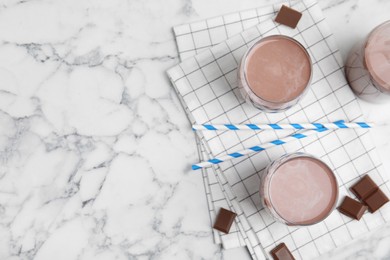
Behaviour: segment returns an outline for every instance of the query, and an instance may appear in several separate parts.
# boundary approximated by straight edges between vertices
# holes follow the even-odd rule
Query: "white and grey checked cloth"
[[[362,114],[358,102],[349,88],[343,74],[342,62],[332,35],[329,31],[319,6],[315,0],[306,0],[295,3],[292,7],[304,13],[297,28],[293,29],[274,23],[273,18],[280,5],[271,6],[210,19],[205,21],[179,26],[174,28],[180,54],[184,61],[167,72],[192,123],[200,124],[247,123],[275,123],[326,122],[341,120],[351,121],[362,120]],[[340,187],[340,200],[346,195],[353,196],[348,188],[363,175],[368,173],[381,187],[385,193],[390,194],[386,175],[368,131],[363,128],[333,131],[293,142],[250,156],[233,160],[203,171],[204,182],[209,206],[211,222],[220,207],[230,208],[237,213],[238,217],[230,234],[226,235],[215,233],[215,242],[222,242],[225,248],[246,245],[253,258],[258,259],[265,259],[273,247],[282,242],[286,243],[289,248],[297,259],[311,259],[344,244],[361,235],[382,225],[390,219],[390,208],[388,204],[375,214],[366,213],[360,221],[352,220],[335,211],[323,222],[309,227],[290,227],[274,221],[262,208],[258,193],[261,171],[272,161],[286,153],[298,151],[304,151],[322,159],[335,171]],[[237,67],[244,52],[257,38],[274,34],[281,34],[293,37],[307,48],[313,61],[313,76],[310,90],[298,105],[283,113],[272,114],[264,113],[246,104],[237,90]],[[289,131],[264,131],[260,132],[242,131],[210,132],[198,133],[201,159],[218,156],[270,141],[292,133]]]

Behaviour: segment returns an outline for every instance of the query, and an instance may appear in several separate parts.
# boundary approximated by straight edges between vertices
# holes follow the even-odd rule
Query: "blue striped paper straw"
[[[244,156],[250,154],[260,152],[273,147],[277,146],[282,145],[289,142],[300,139],[329,130],[328,128],[320,128],[318,129],[308,130],[302,133],[296,133],[283,138],[272,141],[263,145],[254,146],[247,149],[232,153],[219,157],[214,158],[207,161],[202,162],[192,165],[192,170],[196,170],[218,164],[222,162],[230,160]]]
[[[371,128],[375,125],[373,123],[359,122],[347,122],[337,121],[339,122],[323,123],[303,123],[297,124],[299,123],[283,124],[213,124],[193,125],[192,128],[195,131],[205,130],[218,131],[220,130],[225,131],[230,130],[234,131],[241,130],[281,130],[292,129],[296,130],[311,129],[320,129],[325,128],[329,129],[362,128]]]

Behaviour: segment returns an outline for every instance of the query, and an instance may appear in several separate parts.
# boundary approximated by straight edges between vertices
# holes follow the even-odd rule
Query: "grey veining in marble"
[[[169,0],[165,1],[149,0],[94,0],[1,0],[0,5],[0,259],[236,259],[248,257],[244,249],[223,251],[213,243],[201,176],[190,172],[189,165],[197,159],[194,137],[185,115],[164,71],[178,62],[176,49],[171,27],[178,24],[276,2],[253,0]],[[355,41],[362,38],[372,27],[389,18],[390,2],[385,0],[320,0],[344,58]],[[362,239],[327,255],[322,259],[390,259],[390,227],[386,227]],[[362,103],[368,121],[390,122],[390,104],[382,106]],[[375,129],[375,139],[385,165],[390,169],[388,160],[390,133],[390,127]]]

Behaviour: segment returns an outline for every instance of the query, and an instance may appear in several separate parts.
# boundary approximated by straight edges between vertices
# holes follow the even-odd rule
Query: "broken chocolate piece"
[[[295,259],[287,247],[284,243],[281,243],[270,252],[274,260],[295,260]]]
[[[357,220],[360,220],[367,208],[368,207],[358,201],[355,200],[347,196],[346,196],[344,200],[339,207],[338,210],[345,215]]]
[[[279,23],[290,27],[294,29],[297,25],[300,19],[301,19],[302,13],[299,12],[295,10],[284,5],[283,4],[275,19],[275,21]]]
[[[225,233],[229,233],[229,231],[235,218],[237,214],[228,210],[221,208],[218,215],[215,223],[213,227],[213,228]]]
[[[369,175],[366,175],[360,179],[357,183],[353,185],[350,189],[359,199],[363,200],[365,199],[373,193],[379,188],[375,182],[371,179]]]
[[[372,213],[376,211],[388,202],[389,202],[389,198],[383,192],[381,189],[378,189],[368,197],[362,201],[367,205],[370,212]]]

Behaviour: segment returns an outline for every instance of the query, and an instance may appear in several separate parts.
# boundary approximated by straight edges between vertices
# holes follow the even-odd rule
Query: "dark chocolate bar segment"
[[[295,260],[295,259],[287,247],[284,243],[281,243],[270,252],[274,260]]]
[[[360,220],[367,208],[368,207],[358,201],[355,200],[347,196],[346,196],[344,200],[339,207],[338,210],[345,215],[357,220]]]
[[[378,189],[378,185],[371,179],[369,175],[366,175],[360,179],[357,183],[353,185],[350,189],[359,199],[363,200],[369,196],[373,193]]]
[[[221,208],[218,215],[215,223],[213,227],[213,228],[225,233],[229,233],[229,231],[235,218],[237,214],[228,210]]]
[[[362,201],[367,205],[370,212],[372,213],[376,211],[388,202],[389,202],[389,198],[383,192],[381,189],[378,189],[368,197]]]
[[[279,23],[290,27],[294,29],[297,25],[300,19],[301,19],[302,13],[299,12],[295,10],[284,5],[283,5],[277,15],[275,19],[275,21]]]

